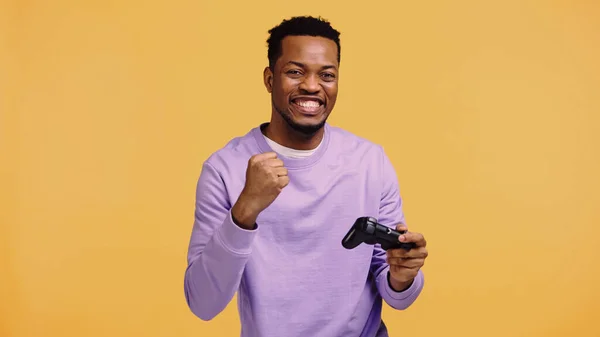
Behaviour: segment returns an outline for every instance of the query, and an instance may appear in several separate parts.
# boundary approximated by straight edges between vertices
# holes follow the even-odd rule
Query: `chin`
[[[305,121],[301,121],[296,119],[288,119],[284,118],[291,129],[292,129],[302,134],[307,135],[312,135],[316,133],[323,128],[325,124],[327,119],[321,116],[317,120],[313,120],[309,122]]]
[[[275,109],[279,115],[291,129],[301,134],[309,136],[313,135],[323,128],[327,120],[328,115],[328,111],[323,107],[316,112],[311,112],[307,113],[295,108],[293,104],[283,109],[277,108],[275,105]]]

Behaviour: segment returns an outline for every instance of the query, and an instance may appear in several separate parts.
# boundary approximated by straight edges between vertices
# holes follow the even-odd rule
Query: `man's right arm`
[[[203,320],[211,320],[226,307],[233,297],[239,286],[245,265],[252,251],[252,242],[259,228],[246,229],[236,225],[232,216],[231,208],[222,179],[217,171],[209,163],[205,163],[199,178],[196,191],[195,218],[188,250],[188,263],[184,279],[184,288],[186,300],[189,307],[194,314]]]

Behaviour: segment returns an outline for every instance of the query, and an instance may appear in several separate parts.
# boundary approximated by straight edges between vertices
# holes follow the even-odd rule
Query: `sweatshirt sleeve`
[[[187,264],[184,279],[184,291],[187,304],[192,312],[202,320],[210,320],[220,313],[232,299],[239,286],[245,265],[252,251],[252,244],[258,229],[248,230],[241,228],[234,223],[231,214],[231,207],[222,178],[212,165],[204,163],[196,188],[195,216],[188,249]]]
[[[424,276],[421,270],[418,273],[410,287],[400,292],[398,292],[391,288],[388,277],[390,266],[387,264],[386,253],[378,243],[375,245],[371,263],[371,270],[375,277],[377,289],[384,300],[388,305],[396,309],[402,310],[407,308],[416,300],[424,286]],[[400,223],[405,223],[405,219],[402,207],[402,200],[399,190],[399,185],[396,173],[389,159],[381,147],[380,147],[382,160],[381,175],[383,184],[378,222],[388,227],[395,228]]]

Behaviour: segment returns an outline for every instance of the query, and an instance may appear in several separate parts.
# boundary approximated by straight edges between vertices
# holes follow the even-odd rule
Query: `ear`
[[[267,89],[268,93],[272,93],[273,83],[273,74],[270,68],[268,66],[266,66],[263,72],[264,84]]]

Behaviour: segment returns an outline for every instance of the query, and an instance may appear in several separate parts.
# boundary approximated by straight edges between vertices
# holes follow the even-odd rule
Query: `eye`
[[[329,73],[323,73],[322,76],[326,81],[333,81],[335,78],[335,74]]]
[[[286,74],[294,76],[300,76],[301,74],[301,72],[299,70],[295,69],[291,69],[287,71],[286,70]]]

